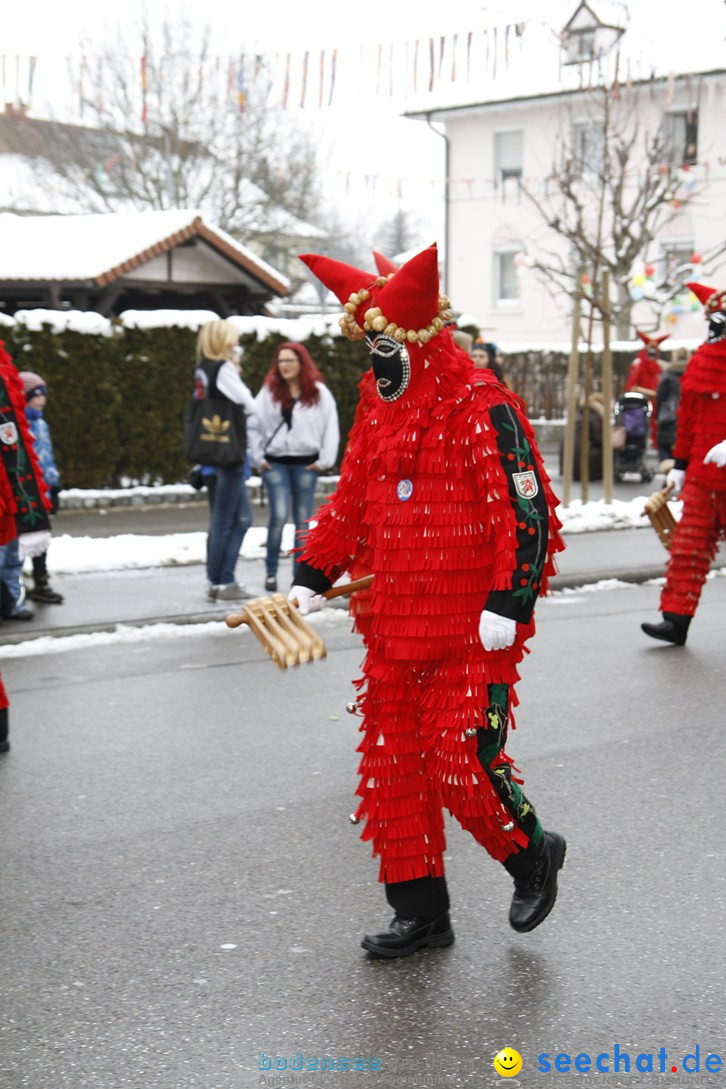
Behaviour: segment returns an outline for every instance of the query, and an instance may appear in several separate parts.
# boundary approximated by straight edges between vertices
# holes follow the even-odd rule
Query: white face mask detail
[[[722,311],[716,311],[710,316],[709,320],[707,342],[712,343],[720,342],[726,335],[726,314]]]
[[[410,358],[406,346],[392,337],[382,334],[366,337],[371,354],[373,370],[376,377],[376,387],[379,397],[386,402],[392,402],[399,398],[407,389],[411,378]]]

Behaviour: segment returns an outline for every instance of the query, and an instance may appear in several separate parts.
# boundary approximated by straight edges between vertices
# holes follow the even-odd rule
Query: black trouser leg
[[[511,816],[512,820],[530,840],[527,850],[531,847],[538,851],[542,840],[543,830],[534,808],[512,777],[510,764],[499,756],[507,741],[509,713],[509,686],[505,684],[490,684],[489,689],[489,704],[485,712],[486,726],[477,730],[477,757],[499,798]]]
[[[425,877],[402,882],[386,883],[385,888],[387,901],[401,919],[419,918],[424,919],[435,919],[449,910],[449,899],[445,876],[440,877]]]
[[[47,551],[40,555],[32,557],[33,578],[35,586],[44,586],[49,582],[47,566]]]

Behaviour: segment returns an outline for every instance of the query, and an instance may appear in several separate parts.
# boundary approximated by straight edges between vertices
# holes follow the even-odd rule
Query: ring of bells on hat
[[[355,316],[360,306],[372,296],[369,289],[363,288],[351,294],[344,306],[344,313],[339,322],[342,333],[351,341],[362,340],[366,332],[375,332],[382,333],[394,339],[400,343],[404,342],[426,344],[444,328],[446,322],[453,318],[449,299],[444,295],[439,296],[438,313],[426,327],[416,330],[407,330],[390,321],[382,312],[379,307],[372,307],[365,311],[363,327],[357,323]],[[383,286],[396,274],[392,273],[385,277],[378,277],[373,286]]]

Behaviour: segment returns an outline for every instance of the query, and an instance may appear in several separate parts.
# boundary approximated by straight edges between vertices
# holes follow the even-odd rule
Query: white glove
[[[516,622],[510,619],[484,609],[481,613],[478,632],[480,640],[484,647],[488,651],[505,649],[513,645],[516,637]]]
[[[289,601],[297,600],[297,606],[300,614],[304,616],[321,610],[327,603],[325,598],[308,587],[297,585],[293,585],[288,596]]]
[[[21,559],[28,557],[33,557],[40,556],[48,550],[51,539],[51,532],[47,530],[29,532],[28,533],[20,534],[18,538],[19,554]]]
[[[721,468],[726,467],[726,439],[715,445],[708,451],[703,460],[705,464],[712,463]]]
[[[672,489],[676,493],[681,492],[685,478],[685,470],[674,468],[669,470],[666,479],[666,486]]]

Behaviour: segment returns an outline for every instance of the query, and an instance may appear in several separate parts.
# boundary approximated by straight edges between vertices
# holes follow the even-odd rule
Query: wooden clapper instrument
[[[289,667],[326,657],[327,652],[324,641],[299,613],[296,600],[290,601],[280,594],[250,600],[241,613],[227,616],[226,623],[232,629],[243,624],[247,625],[280,669],[285,670]],[[343,585],[332,587],[321,595],[328,600],[341,596],[346,596],[369,587],[374,577],[370,575]]]

